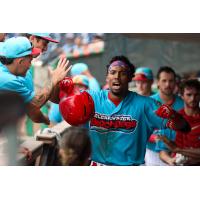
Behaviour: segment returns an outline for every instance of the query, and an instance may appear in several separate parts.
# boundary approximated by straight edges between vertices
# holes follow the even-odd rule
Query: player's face
[[[31,41],[34,47],[37,48],[41,49],[41,52],[43,52],[47,51],[48,47],[48,43],[50,43],[48,41],[43,39],[39,39],[35,37],[33,37],[33,39]]]
[[[186,106],[186,107],[194,109],[197,108],[198,110],[199,106],[200,96],[200,91],[198,91],[194,88],[190,88],[186,87],[184,90],[184,92],[182,96],[182,100],[183,99]]]
[[[0,42],[3,42],[5,40],[6,34],[7,33],[0,33]]]
[[[149,80],[145,81],[141,81],[137,80],[136,82],[135,80],[137,93],[139,93],[141,95],[145,96],[149,96],[151,93],[151,89],[152,81]]]
[[[167,96],[170,95],[172,95],[176,84],[175,79],[175,77],[173,73],[161,72],[159,77],[158,84],[159,89],[161,93]]]
[[[17,74],[21,76],[25,76],[29,68],[30,68],[33,57],[30,55],[28,56],[26,56],[18,59],[17,62],[18,64],[17,71],[18,69]]]
[[[130,81],[131,80],[129,72],[126,67],[114,66],[113,66],[108,70],[107,81],[109,86],[110,92],[117,96],[121,96],[127,92],[128,90],[128,84]]]

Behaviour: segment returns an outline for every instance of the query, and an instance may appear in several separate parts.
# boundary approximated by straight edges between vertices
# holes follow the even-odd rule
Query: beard
[[[167,95],[172,95],[173,93],[173,91],[170,87],[170,89],[162,89],[161,91],[164,95],[169,96]]]

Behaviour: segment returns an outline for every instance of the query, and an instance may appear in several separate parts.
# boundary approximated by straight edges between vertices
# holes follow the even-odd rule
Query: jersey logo
[[[95,130],[102,133],[110,131],[121,132],[128,133],[132,133],[136,129],[138,122],[134,119],[130,118],[132,117],[128,115],[115,115],[111,116],[103,114],[95,113],[94,117],[91,119],[90,123],[91,129]]]

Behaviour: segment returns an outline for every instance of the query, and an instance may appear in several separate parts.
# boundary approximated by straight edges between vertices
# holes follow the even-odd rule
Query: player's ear
[[[30,42],[34,42],[33,41],[35,37],[36,36],[32,35],[29,37]]]
[[[16,59],[16,60],[18,64],[22,64],[23,59],[21,58],[20,58]]]

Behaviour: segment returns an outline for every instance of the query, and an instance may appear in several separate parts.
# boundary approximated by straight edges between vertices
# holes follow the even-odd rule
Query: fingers
[[[67,73],[71,70],[72,66],[71,64],[67,69],[66,71]]]
[[[58,63],[57,66],[58,68],[60,66],[63,60],[63,58],[60,58]]]

